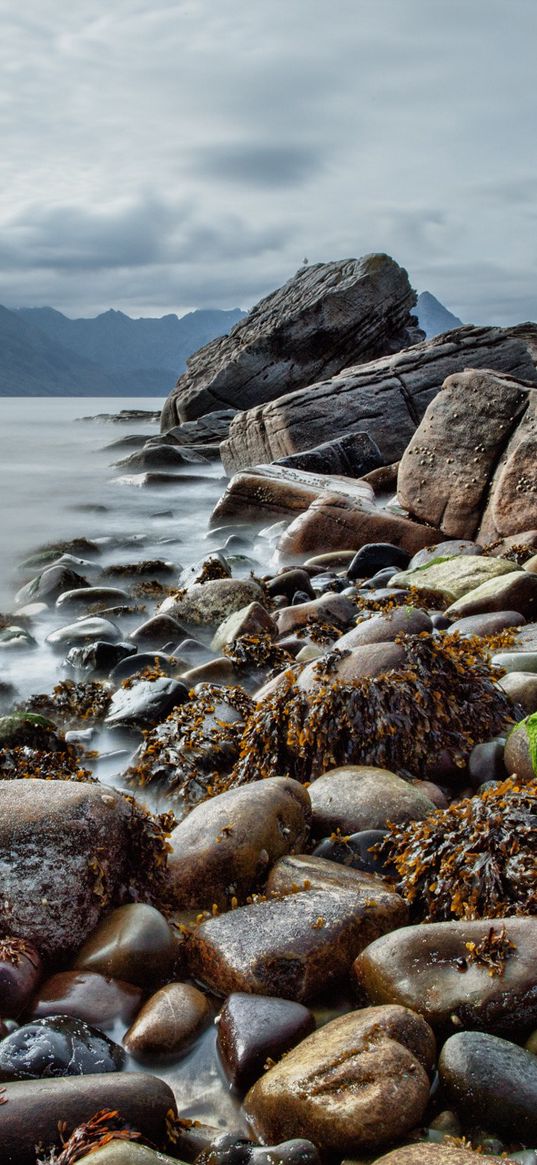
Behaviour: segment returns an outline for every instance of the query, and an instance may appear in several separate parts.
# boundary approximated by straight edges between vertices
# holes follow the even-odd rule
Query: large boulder
[[[0,882],[2,886],[0,909],[0,935],[8,935],[29,941],[45,959],[63,959],[76,952],[110,906],[133,894],[151,896],[152,862],[151,821],[145,837],[145,869],[139,865],[144,849],[144,817],[130,800],[108,787],[95,783],[22,779],[0,782]]]
[[[275,560],[279,566],[297,562],[317,553],[340,549],[357,550],[371,542],[390,542],[411,554],[438,541],[438,531],[431,527],[415,522],[381,507],[368,499],[352,499],[332,491],[320,495],[292,521],[278,543]]]
[[[283,393],[312,383],[322,376],[331,376],[352,362],[389,354],[412,342],[417,321],[409,314],[417,300],[405,270],[385,254],[377,254],[302,268],[285,285],[262,300],[227,335],[208,344],[187,361],[187,369],[166,401],[162,414],[162,430],[226,406],[247,408],[273,400]]]
[[[431,403],[402,458],[398,475],[398,495],[401,503],[415,518],[437,525],[448,537],[476,539],[482,543],[507,535],[520,534],[537,527],[537,390],[528,383],[486,370],[464,371],[447,378],[442,389]]]
[[[297,391],[288,391],[292,387],[288,382],[279,399],[238,414],[232,422],[228,438],[221,446],[222,461],[228,472],[287,456],[363,428],[377,444],[386,464],[398,460],[410,441],[426,410],[447,377],[466,368],[488,368],[537,383],[537,373],[530,349],[530,339],[537,329],[530,326],[528,333],[514,335],[507,329],[466,326],[381,359],[342,364],[337,375],[330,376],[327,367],[322,370],[323,379]]]
[[[302,514],[310,504],[328,492],[339,495],[353,503],[368,502],[373,503],[374,491],[367,482],[331,473],[325,474],[279,465],[253,466],[249,472],[234,474],[211,516],[211,526],[218,526],[224,523],[237,522],[261,524],[279,517],[290,519]]]

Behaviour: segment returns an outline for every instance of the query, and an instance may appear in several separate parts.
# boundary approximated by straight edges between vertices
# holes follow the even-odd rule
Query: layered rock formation
[[[228,472],[295,454],[329,439],[333,440],[358,429],[366,430],[379,447],[385,464],[399,459],[426,411],[447,376],[467,368],[488,368],[537,383],[533,352],[537,337],[536,325],[525,325],[513,333],[507,329],[466,326],[389,356],[349,367],[334,376],[237,415],[231,425],[228,439],[221,446],[222,461]]]
[[[200,349],[188,362],[187,369],[166,402],[162,415],[162,430],[218,409],[229,407],[246,409],[259,405],[336,373],[350,364],[390,354],[413,342],[422,335],[411,312],[416,302],[416,295],[409,283],[406,271],[387,255],[375,255],[301,268],[285,285],[262,300],[225,336]]]

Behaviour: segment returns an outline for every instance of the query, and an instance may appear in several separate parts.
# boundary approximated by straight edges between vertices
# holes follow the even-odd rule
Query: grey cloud
[[[248,144],[236,143],[208,147],[195,153],[193,159],[193,168],[201,176],[252,186],[269,187],[294,186],[304,183],[321,168],[323,161],[318,149],[297,144],[283,145],[264,145],[253,142]]]

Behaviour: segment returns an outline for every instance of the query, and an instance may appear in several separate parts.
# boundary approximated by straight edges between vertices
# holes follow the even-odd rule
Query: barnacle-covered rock
[[[422,821],[403,826],[392,826],[383,846],[384,853],[395,866],[399,877],[398,890],[412,906],[416,916],[426,920],[443,921],[451,918],[474,919],[501,917],[511,914],[537,914],[537,855],[535,849],[535,824],[537,809],[537,779],[524,784],[512,778],[481,791],[476,796],[453,803],[446,810],[437,810]]]

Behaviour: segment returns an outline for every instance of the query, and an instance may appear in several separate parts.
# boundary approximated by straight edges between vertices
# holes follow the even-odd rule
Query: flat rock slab
[[[337,494],[355,503],[367,502],[374,503],[374,493],[371,486],[363,481],[332,473],[322,473],[276,464],[272,465],[255,465],[246,472],[240,472],[234,475],[211,515],[210,523],[213,527],[225,522],[246,522],[260,524],[277,517],[292,518],[306,510],[311,503],[326,493]]]
[[[225,336],[211,342],[188,360],[186,372],[181,376],[163,408],[161,429],[170,429],[179,422],[192,420],[223,406],[246,408],[272,400],[284,392],[313,382],[321,375],[331,375],[355,360],[368,359],[395,351],[412,341],[409,330],[417,323],[410,315],[417,296],[410,286],[406,272],[387,256],[379,254],[301,268],[285,285],[262,300]]]
[[[282,386],[279,399],[258,407],[244,406],[249,410],[238,414],[232,423],[228,439],[221,445],[221,456],[228,474],[254,464],[267,463],[311,448],[326,440],[327,433],[334,439],[358,428],[365,429],[376,443],[386,464],[397,461],[411,440],[428,406],[447,377],[468,368],[490,369],[537,383],[537,373],[530,350],[530,334],[515,334],[507,329],[466,326],[380,359],[347,361],[341,372],[328,378],[326,369],[299,391],[289,391],[293,384]]]
[[[203,923],[194,934],[189,944],[190,971],[218,994],[225,995],[238,991],[277,996],[306,1003],[322,990],[346,976],[354,958],[375,936],[402,925],[406,919],[406,907],[398,895],[383,886],[345,890],[337,885],[320,889],[302,890],[279,899],[262,901],[227,913]]]
[[[507,1032],[537,1025],[537,919],[528,916],[465,922],[452,921],[404,928],[379,938],[363,951],[354,964],[354,971],[371,1004],[398,1003],[420,1013],[434,1028],[480,1028],[495,1032]]]
[[[398,1139],[420,1122],[428,1100],[429,1088],[428,1070],[432,1067],[435,1045],[433,1033],[424,1020],[405,1008],[387,1007],[355,1011],[334,1020],[304,1040],[258,1081],[246,1096],[244,1107],[255,1132],[267,1143],[297,1136],[308,1137],[322,1151],[354,1154],[359,1148],[372,1148]]]

